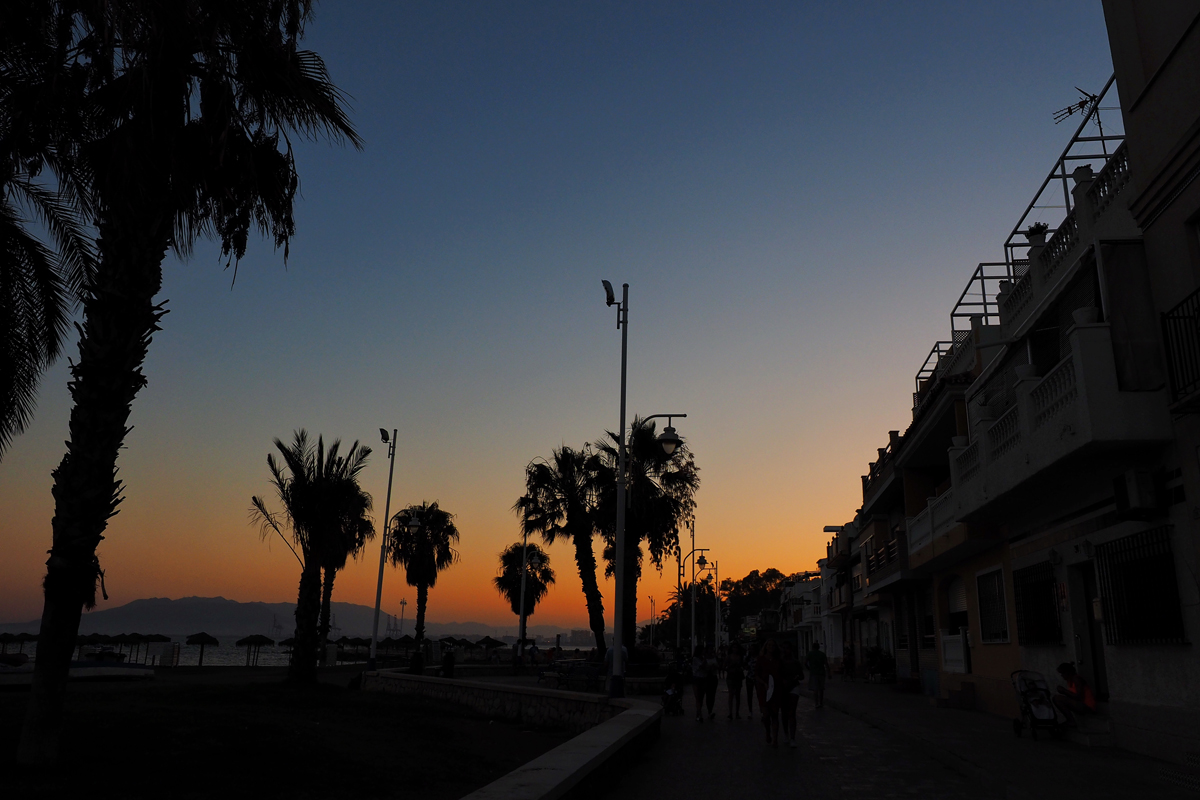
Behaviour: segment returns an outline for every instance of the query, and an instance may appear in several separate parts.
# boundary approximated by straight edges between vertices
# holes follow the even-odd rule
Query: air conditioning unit
[[[1154,516],[1159,507],[1157,487],[1153,474],[1147,471],[1130,470],[1114,478],[1114,490],[1117,512],[1119,516],[1132,519],[1146,519]]]

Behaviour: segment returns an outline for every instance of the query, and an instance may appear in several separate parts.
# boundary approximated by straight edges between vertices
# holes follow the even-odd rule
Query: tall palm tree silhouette
[[[549,555],[535,544],[528,544],[528,554],[522,541],[511,545],[499,554],[500,574],[493,578],[493,585],[504,599],[508,601],[514,614],[520,616],[522,612],[521,592],[522,578],[521,574],[523,563],[526,567],[524,612],[526,617],[531,616],[536,606],[549,590],[549,586],[555,583],[555,575],[549,564]],[[537,567],[533,566],[534,554],[540,563]]]
[[[636,416],[632,423],[626,462],[629,507],[626,512],[626,588],[623,619],[623,629],[631,642],[636,632],[637,585],[641,575],[643,557],[648,554],[653,565],[661,571],[664,557],[679,552],[679,529],[695,508],[695,494],[700,485],[699,471],[692,453],[685,443],[677,447],[671,456],[666,456],[656,438],[654,421],[644,423]],[[617,434],[609,431],[598,447],[603,467],[597,470],[598,501],[595,513],[598,525],[606,539],[604,554],[607,576],[615,572],[615,543]]]
[[[436,583],[439,574],[458,560],[458,551],[452,546],[459,542],[459,532],[453,522],[453,515],[440,508],[436,501],[406,507],[392,517],[389,539],[391,564],[405,566],[407,583],[417,588],[417,602],[415,636],[417,642],[424,639],[428,592]],[[409,522],[415,519],[419,523],[410,529]]]
[[[597,456],[584,450],[577,451],[564,446],[553,450],[550,460],[535,460],[526,466],[526,493],[514,504],[514,510],[518,513],[524,534],[539,533],[548,545],[564,538],[574,546],[576,567],[580,576],[591,629],[598,649],[603,651],[605,647],[605,630],[603,598],[597,580],[597,563],[593,547],[593,537],[596,532],[595,510],[597,498],[596,474],[601,465]]]
[[[358,484],[359,476],[371,452],[370,448],[354,442],[346,456],[339,456],[340,440],[335,440],[326,452],[322,436],[313,446],[306,431],[296,431],[290,446],[275,438],[274,443],[282,459],[282,465],[272,453],[266,457],[272,483],[282,507],[282,512],[271,512],[262,497],[252,496],[251,520],[259,524],[261,537],[277,534],[292,549],[302,567],[297,599],[295,639],[289,676],[294,682],[307,683],[314,681],[318,641],[328,634],[327,601],[331,598],[334,576],[352,552],[362,547],[375,533],[367,515],[371,507],[371,498]]]
[[[230,266],[243,257],[252,229],[266,233],[285,254],[295,230],[293,206],[299,184],[290,135],[360,143],[319,55],[298,47],[312,13],[312,0],[190,0],[183,2],[77,0],[28,4],[37,22],[24,27],[30,38],[7,51],[23,89],[24,110],[38,119],[54,112],[37,103],[38,91],[62,72],[72,76],[55,98],[74,123],[53,134],[53,147],[64,163],[72,163],[97,233],[97,267],[84,286],[78,359],[72,364],[68,452],[53,473],[53,541],[44,582],[45,600],[34,683],[18,753],[20,763],[47,762],[55,758],[68,668],[83,607],[93,607],[101,568],[95,551],[123,493],[115,468],[134,398],[147,381],[142,369],[151,339],[167,310],[156,298],[162,287],[162,262],[168,249],[186,257],[199,236],[216,236]],[[3,140],[0,162],[11,159],[13,144]]]

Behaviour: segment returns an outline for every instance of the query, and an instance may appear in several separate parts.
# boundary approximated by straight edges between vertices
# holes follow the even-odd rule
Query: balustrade
[[[1021,432],[1019,423],[1018,408],[1014,405],[997,420],[987,431],[987,436],[989,447],[989,457],[994,460],[1000,457],[1011,450],[1020,442]]]
[[[1072,355],[1068,355],[1065,359],[1053,368],[1030,393],[1034,417],[1034,430],[1041,427],[1075,402],[1078,392],[1074,360]]]

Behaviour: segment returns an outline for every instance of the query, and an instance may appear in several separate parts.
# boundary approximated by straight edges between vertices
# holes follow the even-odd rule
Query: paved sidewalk
[[[780,797],[825,800],[871,800],[875,798],[919,798],[923,800],[998,799],[1004,795],[952,771],[903,741],[845,714],[830,709],[816,710],[802,698],[798,715],[798,749],[767,747],[759,716],[729,721],[724,714],[727,700],[723,687],[717,698],[718,718],[697,723],[689,693],[683,717],[663,717],[661,736],[648,752],[619,777],[604,797],[623,800],[699,800],[706,798]]]
[[[855,683],[833,679],[827,683],[826,708],[840,711],[907,742],[954,771],[987,786],[1001,789],[1008,798],[1127,798],[1151,795],[1162,798],[1198,798],[1200,793],[1185,786],[1193,777],[1188,769],[1112,747],[1087,747],[1044,734],[1036,741],[1026,735],[1018,739],[1012,731],[1011,720],[981,712],[936,708],[926,696],[896,692],[891,685]]]
[[[717,698],[718,719],[697,724],[690,694],[686,699],[684,716],[663,718],[661,737],[640,760],[619,777],[605,797],[624,800],[693,800],[754,795],[847,800],[851,798],[1003,798],[1007,800],[1095,800],[1152,797],[1170,800],[1200,797],[1198,793],[1164,780],[1163,773],[1177,767],[1112,748],[1089,748],[1043,736],[1039,741],[1013,736],[1010,720],[981,713],[934,708],[924,696],[897,693],[890,686],[847,683],[835,680],[829,682],[825,709],[815,709],[808,697],[800,700],[797,750],[767,748],[759,719],[734,721],[725,719],[726,696],[723,687]]]

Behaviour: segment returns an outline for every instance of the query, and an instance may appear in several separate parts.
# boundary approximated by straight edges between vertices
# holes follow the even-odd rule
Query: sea
[[[234,646],[232,638],[229,643],[223,643],[218,646],[205,646],[203,657],[203,666],[239,666],[243,667],[247,665],[247,648]],[[290,648],[278,646],[264,646],[259,649],[257,666],[287,666],[290,658]],[[181,644],[178,666],[198,666],[200,657],[200,647]],[[23,650],[17,644],[10,644],[6,650],[10,653],[23,652],[30,656],[31,660],[36,659],[36,643],[25,643]],[[127,659],[127,663],[151,663],[147,657],[145,645],[139,650],[135,645],[131,655]],[[343,658],[354,658],[356,651],[351,649],[344,652]],[[357,653],[365,663],[367,653],[366,648],[361,648]],[[121,648],[121,652],[129,652],[130,648],[126,646]],[[152,645],[151,653],[156,652],[153,648],[158,646]]]

